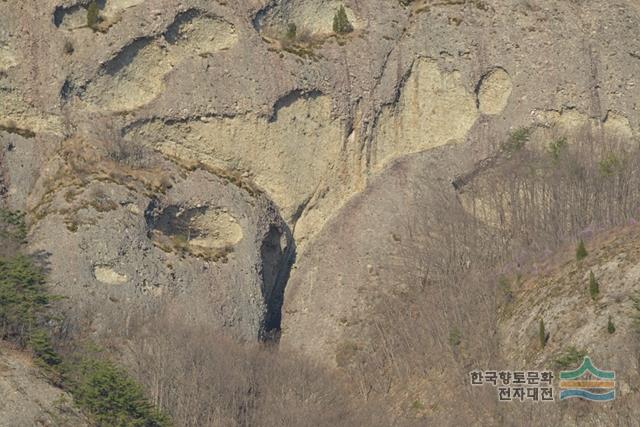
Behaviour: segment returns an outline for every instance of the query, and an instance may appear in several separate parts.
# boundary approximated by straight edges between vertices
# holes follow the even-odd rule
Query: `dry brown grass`
[[[63,215],[70,230],[77,230],[79,223],[75,215],[78,210],[90,206],[100,212],[107,212],[118,207],[116,203],[95,189],[89,194],[84,194],[86,189],[99,182],[121,185],[133,191],[151,196],[164,192],[172,185],[170,177],[160,166],[150,163],[151,153],[143,152],[137,148],[123,147],[122,143],[111,140],[97,144],[93,144],[84,138],[72,137],[62,142],[61,146],[53,160],[50,175],[42,178],[38,203],[29,210],[35,220],[39,220],[52,213]],[[56,201],[57,195],[63,191],[67,206],[61,205]]]

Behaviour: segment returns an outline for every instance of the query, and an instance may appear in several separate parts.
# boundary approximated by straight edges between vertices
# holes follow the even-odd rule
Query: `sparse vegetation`
[[[443,360],[442,354],[457,351],[449,344],[450,329],[441,325],[457,325],[465,331],[464,344],[468,354],[490,354],[497,343],[482,332],[495,326],[496,316],[507,321],[522,314],[498,309],[496,294],[507,287],[496,271],[516,275],[521,269],[543,260],[550,262],[550,256],[570,243],[575,236],[592,236],[592,230],[627,224],[640,205],[640,192],[630,190],[640,187],[640,150],[630,152],[617,180],[608,179],[599,173],[598,166],[603,144],[615,152],[626,147],[616,148],[616,142],[596,140],[585,131],[565,146],[557,161],[549,162],[549,152],[539,150],[540,144],[524,144],[521,149],[500,155],[490,167],[478,171],[463,184],[463,191],[458,193],[473,210],[474,217],[469,217],[470,208],[462,209],[459,202],[439,193],[416,191],[415,212],[400,218],[407,224],[405,232],[411,239],[400,236],[397,240],[403,242],[400,266],[386,277],[397,275],[397,283],[403,290],[396,295],[386,295],[376,309],[376,321],[381,324],[364,342],[384,343],[384,348],[364,347],[362,364],[352,370],[352,378],[363,388],[385,395],[387,383],[400,384],[413,379],[416,372],[427,372],[435,366],[453,373],[459,366]],[[549,351],[549,317],[531,324],[532,345]],[[571,364],[571,357],[578,361],[585,352],[576,351],[559,357],[561,365]],[[416,324],[440,325],[430,329],[416,328]],[[515,305],[517,310],[527,309],[529,304]],[[380,373],[392,365],[394,373]],[[424,348],[440,349],[426,355]],[[500,137],[492,134],[491,141],[501,141]],[[580,274],[582,265],[572,266]],[[534,353],[517,355],[534,358]],[[514,293],[519,287],[512,282]],[[483,356],[474,356],[476,363]],[[361,373],[377,372],[376,376]]]
[[[37,257],[0,256],[0,323],[4,338],[31,351],[38,363],[59,374],[56,380],[88,413],[91,424],[103,426],[165,426],[168,413],[182,426],[256,426],[497,425],[625,422],[638,392],[629,359],[595,360],[615,350],[619,356],[636,349],[637,340],[628,340],[630,276],[639,254],[630,244],[614,254],[598,233],[639,219],[640,158],[631,143],[629,157],[607,137],[610,129],[622,140],[628,125],[637,131],[638,117],[629,112],[639,87],[630,81],[638,52],[632,42],[606,42],[616,22],[632,28],[637,16],[618,5],[522,1],[499,3],[496,17],[474,9],[491,9],[481,0],[399,0],[370,6],[363,2],[215,2],[115,2],[104,10],[104,0],[78,0],[52,3],[31,17],[9,10],[6,46],[1,46],[5,108],[12,132],[27,135],[24,125],[39,132],[34,142],[9,134],[2,144],[17,143],[15,153],[6,152],[7,169],[0,189],[9,202],[29,209],[31,248],[51,246],[55,288],[71,295],[69,319],[58,320],[48,314],[55,297],[45,292],[46,266]],[[554,405],[498,404],[493,386],[471,387],[466,376],[471,369],[546,369],[548,362],[571,369],[587,354],[569,343],[588,348],[599,367],[618,371],[618,402],[602,405],[576,402]],[[257,343],[273,311],[277,316],[292,263],[281,342]],[[171,234],[150,223],[154,213],[167,205],[177,206],[170,226],[182,218],[188,229]],[[24,217],[0,214],[0,232],[21,241],[28,237]],[[75,349],[75,334],[96,336],[109,350],[98,355]],[[102,116],[139,145],[103,133],[95,124]],[[558,137],[552,123],[569,132],[584,121],[598,135]],[[475,174],[458,189],[449,185],[452,174],[469,167]],[[164,172],[177,186],[162,197],[154,181]],[[604,317],[611,312],[620,330],[604,340]],[[100,32],[121,15],[125,20],[106,37],[89,27]],[[573,49],[578,62],[562,64],[563,50]],[[211,261],[236,248],[227,265]],[[197,207],[211,211],[192,218],[185,208]],[[640,334],[640,293],[633,304]],[[270,41],[262,29],[277,25],[277,33]],[[613,318],[608,315],[607,334],[616,332]],[[321,64],[307,64],[319,54],[328,56]],[[258,30],[269,45],[257,47]],[[174,252],[166,254],[151,245],[157,243]],[[25,42],[13,36],[29,29]],[[498,69],[495,80],[481,80]]]
[[[90,195],[90,199],[89,206],[93,207],[96,211],[102,213],[112,211],[118,208],[118,204],[109,197],[103,190],[99,189],[94,189]]]
[[[307,58],[317,60],[318,57],[314,50],[322,44],[326,37],[318,34],[311,33],[308,29],[300,28],[294,23],[289,23],[285,29],[272,27],[266,28],[262,32],[265,39],[272,42],[278,46],[280,50],[294,54],[302,58]]]
[[[596,278],[593,272],[594,271],[590,271],[589,278],[589,291],[590,295],[593,300],[597,299],[597,298],[599,294],[599,283]]]
[[[558,160],[566,148],[568,143],[566,137],[562,137],[557,139],[556,139],[549,143],[549,147],[548,148],[551,155],[555,160]]]
[[[346,11],[342,4],[336,12],[333,19],[333,31],[337,34],[345,34],[353,31],[353,25],[349,22]]]
[[[603,159],[599,161],[599,171],[602,176],[608,177],[612,176],[616,174],[616,172],[620,170],[622,166],[620,158],[614,153],[608,153]]]
[[[562,369],[575,368],[578,364],[582,362],[583,358],[588,354],[583,349],[578,350],[575,346],[570,346],[555,359],[555,365],[557,369]]]
[[[425,408],[424,404],[419,400],[414,400],[411,405],[411,409],[417,412],[424,410]]]
[[[504,297],[506,303],[510,303],[513,299],[513,291],[512,291],[510,282],[508,278],[504,276],[501,276],[498,281],[498,286],[501,292]]]
[[[54,367],[60,364],[62,360],[55,350],[48,332],[42,328],[37,328],[30,333],[28,346],[36,357],[37,362],[38,361],[46,368]]]
[[[56,319],[51,313],[50,304],[60,298],[48,294],[45,284],[45,272],[31,258],[19,253],[11,257],[0,257],[0,339],[10,341],[22,348],[30,350],[36,361],[44,370],[50,378],[72,394],[79,405],[86,410],[96,425],[103,426],[168,426],[169,422],[167,417],[157,411],[149,401],[145,398],[141,387],[121,369],[112,363],[91,357],[81,356],[81,360],[66,360],[56,350],[49,331],[50,325],[55,324]],[[24,214],[3,210],[0,219],[23,229]],[[13,235],[3,236],[1,240],[12,239]]]
[[[503,149],[508,152],[513,152],[521,150],[529,140],[531,135],[531,129],[526,127],[521,127],[512,132],[509,137],[507,141],[503,146]]]
[[[577,261],[581,261],[582,260],[588,256],[588,253],[586,249],[584,241],[580,239],[577,246],[576,251],[576,257]]]
[[[127,141],[119,135],[114,132],[109,136],[108,140],[105,144],[108,158],[113,161],[120,164],[134,168],[143,168],[149,165],[149,153],[141,145]]]

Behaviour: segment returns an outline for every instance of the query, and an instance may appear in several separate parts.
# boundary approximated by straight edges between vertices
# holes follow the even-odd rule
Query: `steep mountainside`
[[[637,216],[634,163],[608,154],[615,149],[634,159],[638,147],[640,82],[639,0],[216,0],[0,0],[0,195],[3,209],[26,212],[29,251],[45,262],[51,293],[65,297],[54,307],[64,317],[53,329],[66,340],[95,340],[132,370],[147,372],[139,357],[163,339],[182,343],[185,330],[208,330],[246,344],[264,342],[331,372],[353,387],[354,403],[381,399],[395,423],[482,424],[516,425],[520,416],[570,425],[623,423],[622,418],[637,419],[638,343],[631,323],[629,299],[638,289],[633,233],[612,250],[604,243],[585,261],[555,268],[548,276],[529,273],[519,279],[506,306],[496,284],[502,272],[512,280],[541,256],[550,256],[589,227],[618,226]],[[500,363],[525,368],[548,367],[566,344],[583,348],[621,373],[620,397],[602,417],[591,407],[566,405],[547,412],[543,406],[499,406],[492,391],[469,388],[467,372]],[[583,282],[591,269],[603,284],[597,303],[571,287],[572,280]],[[542,352],[530,351],[540,316],[548,323],[550,338]],[[154,402],[163,407],[160,373],[152,375]],[[566,178],[568,197],[544,177]],[[616,335],[603,339],[608,315],[616,321]],[[336,28],[337,11],[344,5],[348,28]],[[596,160],[577,172],[570,166],[581,162],[586,152]],[[175,422],[193,426],[205,421],[197,418]],[[541,213],[534,222],[525,212]]]
[[[73,400],[69,394],[49,384],[41,375],[28,356],[12,349],[4,343],[0,343],[0,388],[3,398],[0,404],[0,425],[25,427],[37,425],[48,426],[68,425],[81,426],[89,425],[86,419],[75,406]]]

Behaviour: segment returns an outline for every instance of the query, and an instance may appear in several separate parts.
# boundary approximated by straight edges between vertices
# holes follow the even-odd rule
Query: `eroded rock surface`
[[[244,340],[258,340],[279,329],[284,304],[282,344],[334,368],[344,362],[357,337],[354,321],[367,323],[376,313],[367,294],[380,298],[401,288],[394,275],[402,258],[393,238],[410,239],[396,230],[394,215],[413,211],[418,193],[435,205],[439,196],[458,200],[451,183],[496,153],[496,148],[517,129],[528,129],[543,150],[554,140],[585,128],[633,141],[639,133],[640,43],[634,32],[640,24],[637,2],[631,0],[568,2],[541,0],[516,2],[415,0],[406,6],[396,0],[292,1],[109,0],[100,4],[101,27],[87,28],[85,1],[31,0],[0,3],[0,196],[6,206],[27,211],[30,249],[47,253],[52,292],[69,297],[66,308],[80,330],[99,340],[117,334],[123,347],[140,315],[169,311],[189,322],[208,325]],[[343,4],[355,31],[342,35],[333,34],[333,14]],[[445,331],[428,356],[438,361],[447,353]],[[447,300],[432,308],[442,321]],[[424,216],[438,220],[432,210]]]

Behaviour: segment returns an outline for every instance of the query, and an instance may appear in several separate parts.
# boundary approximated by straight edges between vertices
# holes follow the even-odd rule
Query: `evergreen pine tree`
[[[589,291],[592,299],[596,299],[599,293],[599,284],[595,277],[593,271],[590,271],[589,282]]]
[[[88,27],[95,30],[96,29],[100,19],[99,16],[99,9],[98,4],[96,0],[92,0],[89,5],[87,9],[87,23]]]
[[[539,327],[539,339],[541,348],[544,348],[546,344],[546,333],[545,329],[544,320],[540,318]]]
[[[353,29],[351,24],[348,19],[344,6],[340,6],[335,15],[333,21],[333,31],[337,34],[343,34],[351,32]]]
[[[585,246],[584,241],[581,239],[578,244],[576,251],[576,259],[579,261],[587,257],[588,253]]]
[[[286,38],[290,40],[294,40],[296,38],[297,32],[297,27],[295,23],[289,23],[287,27]]]

